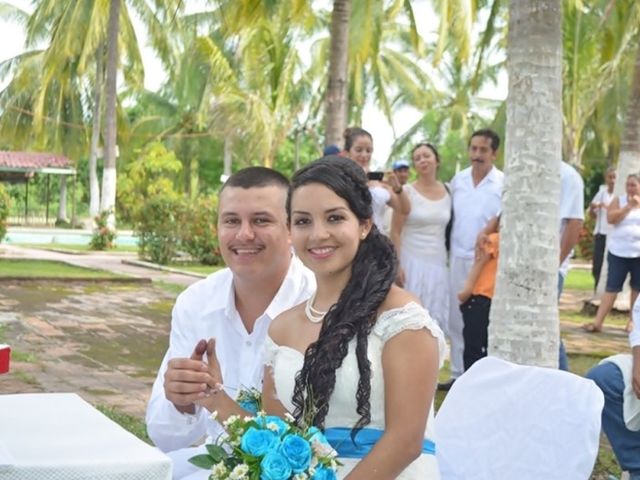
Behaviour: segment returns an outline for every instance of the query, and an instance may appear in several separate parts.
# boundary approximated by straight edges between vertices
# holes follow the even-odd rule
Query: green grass
[[[590,270],[585,269],[581,268],[572,268],[569,272],[565,280],[564,289],[569,290],[593,291],[594,287],[594,281]]]
[[[56,261],[40,260],[6,259],[0,259],[0,278],[5,277],[34,278],[42,277],[59,279],[68,278],[90,279],[111,278],[121,278],[119,276],[107,271],[90,269],[76,266],[69,265],[65,263]]]
[[[183,292],[187,287],[183,285],[167,282],[160,280],[154,280],[153,285],[158,287],[163,290],[171,294],[176,296]]]
[[[208,275],[222,268],[222,266],[215,266],[204,265],[193,263],[177,262],[173,262],[166,266],[176,269],[197,273]]]
[[[101,404],[99,404],[95,407],[106,416],[126,430],[147,443],[153,444],[148,436],[145,423],[140,419],[120,411],[113,407]]]
[[[26,244],[22,243],[16,245],[27,248],[32,248],[48,250],[66,250],[74,252],[94,252],[95,250],[90,249],[89,245],[67,244],[54,243],[34,244]],[[105,250],[107,252],[116,252],[121,253],[132,252],[134,253],[138,251],[137,246],[132,246],[128,245],[124,246],[120,246],[116,245],[113,249]]]

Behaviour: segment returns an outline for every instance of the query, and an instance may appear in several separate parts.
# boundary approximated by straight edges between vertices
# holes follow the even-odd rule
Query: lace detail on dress
[[[444,334],[436,322],[423,307],[413,301],[401,307],[392,309],[383,312],[378,318],[373,328],[373,333],[380,337],[384,343],[394,336],[405,330],[418,330],[424,328],[428,330],[438,341],[439,356],[439,367],[442,367],[447,351],[447,346],[444,338]]]
[[[276,356],[278,352],[279,347],[271,338],[267,333],[263,348],[263,363],[265,366],[272,367]]]

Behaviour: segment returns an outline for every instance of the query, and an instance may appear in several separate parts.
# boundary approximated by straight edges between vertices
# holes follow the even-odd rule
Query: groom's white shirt
[[[282,312],[308,299],[315,289],[314,275],[303,265],[297,257],[293,256],[288,272],[280,288],[263,315],[258,318],[252,332],[248,333],[236,309],[233,287],[233,274],[227,267],[192,285],[177,298],[172,314],[172,322],[169,348],[163,360],[153,387],[146,415],[148,434],[158,448],[167,452],[191,446],[208,436],[214,439],[222,432],[222,426],[209,418],[209,412],[198,406],[194,415],[179,413],[174,405],[166,399],[163,384],[168,361],[173,358],[189,358],[200,339],[216,338],[216,354],[222,370],[225,390],[233,399],[237,394],[239,388],[261,388],[263,372],[263,344],[271,321]]]

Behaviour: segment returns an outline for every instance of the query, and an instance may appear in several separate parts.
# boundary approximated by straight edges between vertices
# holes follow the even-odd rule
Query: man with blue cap
[[[400,184],[400,185],[404,185],[408,183],[409,177],[409,172],[410,164],[407,160],[401,159],[403,160],[398,160],[393,163],[392,168],[393,171]]]

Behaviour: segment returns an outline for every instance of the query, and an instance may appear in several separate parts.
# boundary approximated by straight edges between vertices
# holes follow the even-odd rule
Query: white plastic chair
[[[436,449],[442,480],[555,480],[586,480],[590,477],[598,451],[602,408],[604,403],[603,394],[593,382],[573,374],[553,369],[516,365],[490,356],[479,361],[455,382],[435,418]]]

